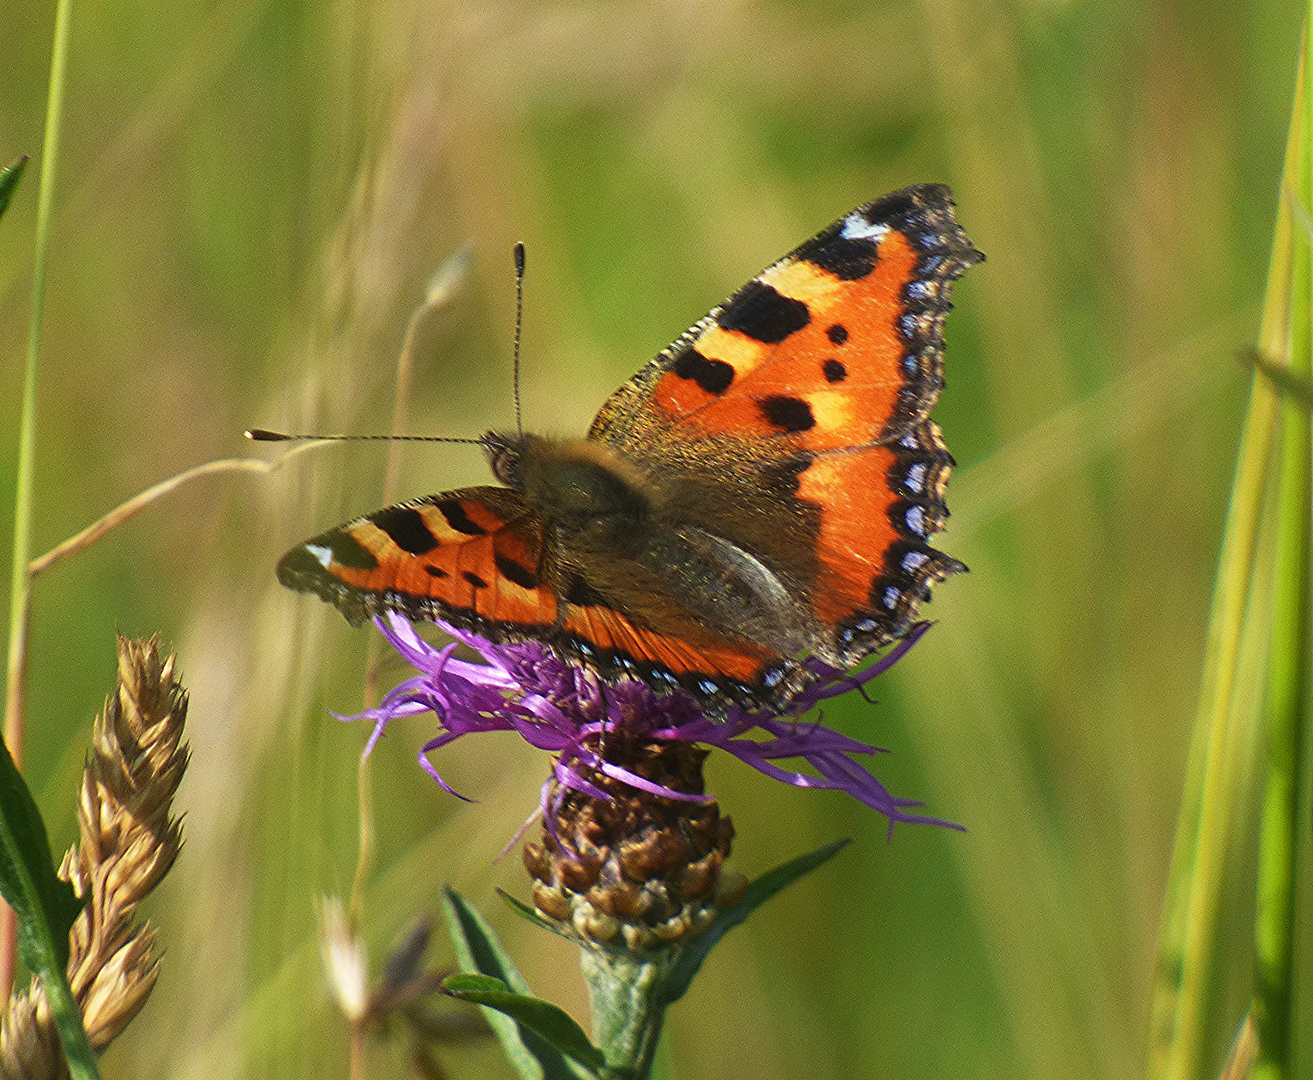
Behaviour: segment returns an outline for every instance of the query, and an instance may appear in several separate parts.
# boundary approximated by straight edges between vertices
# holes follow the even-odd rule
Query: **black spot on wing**
[[[908,218],[921,219],[928,209],[939,210],[946,203],[951,204],[951,197],[948,188],[941,184],[925,184],[899,190],[882,196],[859,211],[871,224],[889,223],[901,228],[906,228]]]
[[[829,339],[834,345],[839,346],[844,344],[848,339],[849,333],[845,326],[836,323],[830,326],[826,332]]]
[[[807,303],[785,296],[769,285],[754,280],[741,289],[725,306],[717,320],[720,328],[738,331],[758,341],[769,344],[780,342],[810,322],[810,312]]]
[[[460,501],[456,499],[447,499],[435,503],[436,508],[442,513],[448,524],[453,530],[468,535],[475,536],[486,535],[488,531],[472,521],[467,515]]]
[[[476,589],[487,588],[487,582],[477,574],[471,571],[465,571],[462,575],[466,581]]]
[[[844,380],[847,376],[847,369],[845,365],[836,359],[827,359],[823,365],[823,372],[827,382],[834,383]]]
[[[704,356],[690,345],[678,355],[672,370],[679,377],[694,381],[706,392],[717,395],[723,394],[730,386],[734,377],[734,368],[724,361],[711,359]]]
[[[759,404],[760,411],[768,422],[785,432],[799,432],[809,430],[815,426],[815,418],[810,406],[806,401],[796,397],[778,395],[765,398]]]
[[[507,556],[497,553],[495,557],[495,563],[499,573],[513,583],[527,590],[537,589],[539,583],[536,575],[523,565]]]
[[[421,555],[438,546],[438,541],[430,531],[421,514],[415,509],[402,506],[395,506],[380,510],[369,516],[369,520],[389,536],[392,541],[403,550],[414,555]]]
[[[867,277],[874,269],[878,260],[878,243],[872,238],[846,238],[841,235],[842,222],[800,246],[796,255],[843,281],[858,280]]]
[[[424,568],[425,572],[432,577],[437,578],[446,578],[448,575],[447,571],[435,566],[427,565]]]

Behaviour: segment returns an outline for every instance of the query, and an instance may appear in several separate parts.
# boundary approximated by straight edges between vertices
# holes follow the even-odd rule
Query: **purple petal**
[[[896,663],[928,629],[930,623],[918,623],[886,653],[860,672],[843,673],[812,658],[804,662],[815,681],[790,701],[783,715],[731,706],[722,720],[712,721],[702,714],[693,698],[680,690],[662,694],[633,679],[602,687],[594,674],[562,660],[536,641],[497,645],[472,632],[437,623],[454,641],[439,648],[425,641],[406,620],[393,613],[374,621],[386,638],[419,673],[391,690],[377,707],[345,719],[366,719],[374,725],[364,751],[370,753],[393,719],[432,711],[440,730],[419,755],[422,766],[445,791],[464,799],[445,783],[426,755],[467,734],[512,729],[531,745],[555,754],[554,783],[546,785],[541,802],[549,834],[554,836],[553,812],[568,789],[606,800],[607,793],[585,778],[581,770],[600,772],[648,794],[691,802],[711,802],[714,797],[675,791],[598,756],[592,746],[604,730],[647,741],[698,743],[722,749],[765,775],[797,787],[841,790],[897,822],[951,823],[904,812],[919,803],[894,797],[856,758],[886,752],[814,722],[799,720],[821,702],[869,683]],[[774,761],[800,757],[819,775],[783,768]],[[483,664],[454,658],[457,641],[480,653]]]
[[[656,783],[616,764],[603,760],[599,764],[598,769],[605,774],[621,780],[632,787],[665,798],[681,801],[704,803],[715,802],[714,796],[682,792]]]

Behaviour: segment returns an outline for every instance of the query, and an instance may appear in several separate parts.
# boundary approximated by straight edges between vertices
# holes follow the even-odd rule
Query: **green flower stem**
[[[666,981],[678,958],[677,948],[642,954],[596,948],[582,948],[581,968],[589,990],[592,1015],[593,1041],[603,1052],[606,1062],[605,1077],[620,1080],[645,1080],[649,1075],[658,1044],[667,1003]]]

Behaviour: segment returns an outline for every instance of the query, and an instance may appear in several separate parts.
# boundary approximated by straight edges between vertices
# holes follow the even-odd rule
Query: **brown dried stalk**
[[[68,973],[92,1046],[101,1052],[142,1008],[159,974],[152,928],[135,920],[137,905],[160,881],[176,860],[182,841],[180,822],[170,814],[172,800],[187,764],[188,748],[181,743],[188,698],[173,676],[173,655],[161,661],[156,642],[118,637],[118,688],[96,720],[78,808],[81,839],[66,855],[59,872],[88,902],[71,931]],[[0,1080],[65,1080],[69,1074],[43,989],[35,980],[25,992],[14,994],[0,1023]]]

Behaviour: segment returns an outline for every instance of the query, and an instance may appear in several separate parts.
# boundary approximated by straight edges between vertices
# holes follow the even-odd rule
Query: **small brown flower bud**
[[[533,896],[537,910],[583,941],[614,945],[619,941],[632,951],[645,951],[681,941],[705,930],[714,919],[721,891],[722,866],[729,853],[734,830],[728,818],[721,818],[716,804],[667,798],[641,790],[598,771],[580,769],[583,778],[612,797],[609,802],[572,790],[559,792],[553,821],[545,824],[541,842],[524,845],[524,865],[534,879]],[[607,747],[610,761],[667,789],[693,794],[703,793],[701,769],[707,751],[688,743],[636,742]]]

